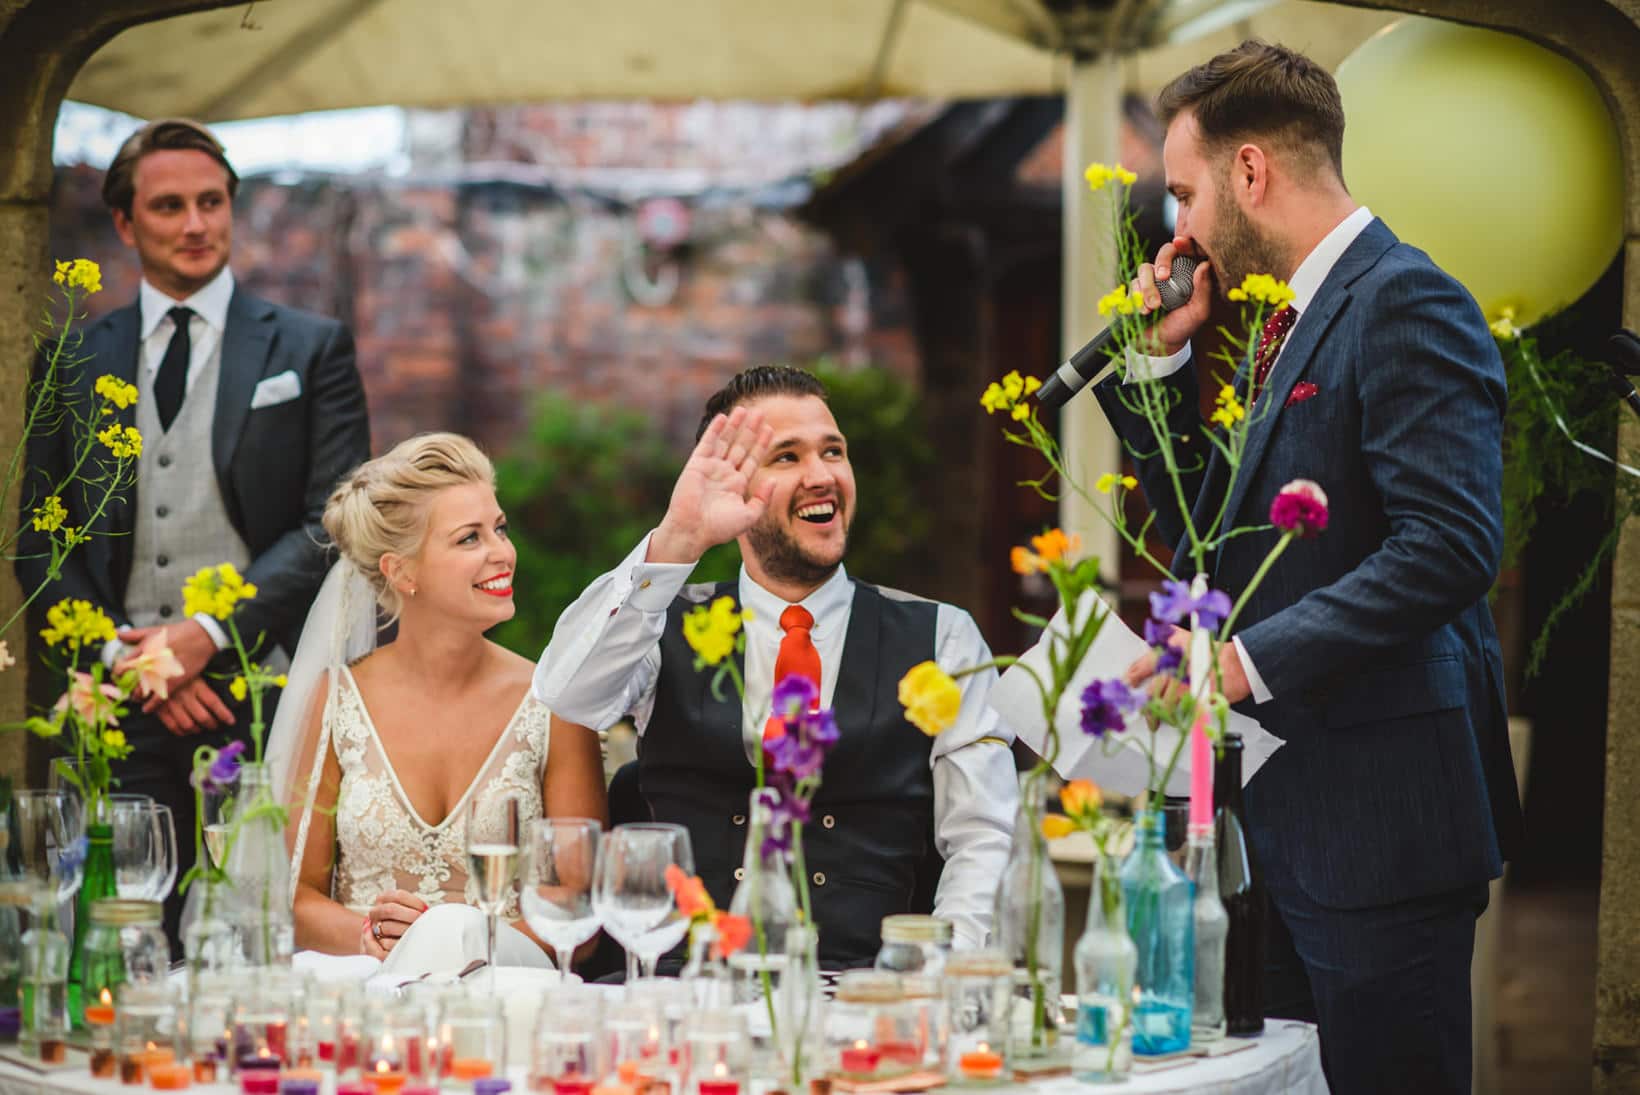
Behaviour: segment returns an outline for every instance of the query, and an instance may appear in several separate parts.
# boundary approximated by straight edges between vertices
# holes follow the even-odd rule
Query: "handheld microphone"
[[[1046,409],[1055,409],[1065,404],[1103,369],[1107,358],[1107,348],[1115,335],[1117,324],[1112,323],[1067,359],[1045,382],[1037,393],[1038,402]],[[1193,291],[1193,275],[1199,261],[1193,257],[1180,255],[1171,259],[1169,280],[1157,286],[1161,300],[1160,311],[1171,311],[1188,303]]]
[[[1614,390],[1636,414],[1640,416],[1640,394],[1628,376],[1640,373],[1640,339],[1634,332],[1624,329],[1610,337],[1605,360],[1611,370],[1611,383]]]

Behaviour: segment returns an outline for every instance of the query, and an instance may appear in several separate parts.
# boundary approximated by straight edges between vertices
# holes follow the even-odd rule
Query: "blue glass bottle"
[[[1135,815],[1135,846],[1120,869],[1129,930],[1139,956],[1135,980],[1140,995],[1133,1016],[1133,1050],[1136,1056],[1155,1056],[1185,1050],[1190,1044],[1194,981],[1194,924],[1193,893],[1190,881],[1168,857],[1164,843],[1163,817],[1159,811],[1143,810]]]

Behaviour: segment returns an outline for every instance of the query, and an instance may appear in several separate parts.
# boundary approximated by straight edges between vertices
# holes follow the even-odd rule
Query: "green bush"
[[[661,440],[649,420],[639,414],[549,396],[540,402],[526,431],[497,463],[498,492],[518,553],[514,618],[494,630],[495,640],[529,658],[539,657],[561,613],[596,577],[614,567],[663,516],[678,472],[686,456]],[[871,581],[915,590],[929,522],[927,484],[934,459],[913,388],[880,368],[843,372],[822,361],[814,369],[827,385],[834,414],[849,442],[859,500],[847,564],[851,572]],[[710,551],[692,574],[695,581],[726,581],[739,571],[739,551],[733,542]]]

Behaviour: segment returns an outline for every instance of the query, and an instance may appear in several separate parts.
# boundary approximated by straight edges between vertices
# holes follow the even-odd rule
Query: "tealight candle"
[[[553,1095],[591,1095],[594,1086],[591,1080],[580,1076],[566,1076],[553,1080]]]
[[[181,1090],[190,1087],[192,1082],[192,1070],[186,1065],[169,1063],[152,1066],[148,1070],[149,1085],[158,1090]]]
[[[450,1060],[447,1073],[451,1079],[461,1082],[468,1082],[491,1075],[494,1070],[492,1062],[486,1059],[462,1057]]]
[[[883,1056],[882,1052],[862,1039],[841,1051],[841,1064],[843,1071],[855,1074],[869,1074],[875,1072]],[[702,1095],[706,1095],[703,1084]]]
[[[88,1025],[96,1027],[105,1027],[114,1024],[116,1015],[110,990],[105,986],[100,993],[99,1003],[87,1005],[84,1010],[85,1021]]]
[[[202,1084],[216,1083],[218,1070],[217,1060],[213,1057],[196,1056],[192,1063],[194,1082]]]
[[[703,1079],[698,1083],[699,1095],[738,1095],[740,1086],[736,1080],[730,1079],[711,1080]]]
[[[991,1050],[988,1044],[982,1042],[976,1049],[962,1054],[959,1060],[959,1066],[964,1075],[978,1079],[988,1079],[1000,1077],[1003,1067],[1003,1058],[1001,1054]]]
[[[265,1069],[257,1069],[249,1071],[242,1071],[239,1078],[241,1095],[278,1095],[278,1077],[276,1071]]]

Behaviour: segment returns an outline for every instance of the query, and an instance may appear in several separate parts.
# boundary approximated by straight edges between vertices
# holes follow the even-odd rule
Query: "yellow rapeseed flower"
[[[123,731],[116,729],[103,730],[101,737],[103,744],[106,748],[116,751],[124,750],[128,745]]]
[[[248,694],[248,685],[244,676],[236,676],[228,685],[230,693],[236,701],[244,702]]]
[[[287,675],[283,674],[279,674],[273,678],[273,683],[276,687],[283,688],[287,687],[288,681]]]
[[[97,434],[98,439],[108,448],[117,459],[134,459],[141,455],[143,439],[140,432],[135,426],[121,426],[116,424],[109,426]]]
[[[954,722],[960,709],[961,693],[957,683],[933,661],[925,661],[913,667],[902,677],[898,687],[898,698],[904,709],[907,720],[929,737],[936,736]]]
[[[1119,486],[1127,490],[1135,489],[1138,485],[1137,479],[1132,476],[1125,475],[1121,476],[1108,472],[1101,475],[1095,482],[1095,489],[1100,493],[1109,494],[1115,487]]]
[[[1015,369],[1006,374],[1000,382],[991,382],[982,394],[980,402],[989,414],[1002,410],[1008,411],[1015,421],[1022,421],[1030,416],[1030,409],[1020,401],[1038,390],[1042,386],[1039,378],[1023,376]]]
[[[1092,192],[1097,192],[1114,180],[1130,187],[1137,179],[1136,174],[1119,165],[1110,166],[1096,162],[1089,165],[1085,171],[1085,178]]]
[[[116,638],[116,630],[110,618],[89,601],[81,599],[64,599],[47,610],[47,627],[41,630],[42,637],[50,646],[65,645],[72,652],[84,647],[97,646]]]
[[[127,408],[136,402],[139,394],[135,385],[126,382],[111,374],[104,374],[95,380],[94,391],[121,409]]]
[[[51,495],[33,510],[31,520],[34,531],[50,533],[61,528],[68,515],[59,496]]]
[[[1245,408],[1237,398],[1234,387],[1227,384],[1222,386],[1216,398],[1216,408],[1210,416],[1210,421],[1226,429],[1230,428],[1245,418]]]
[[[69,262],[57,262],[54,278],[58,285],[66,283],[70,288],[82,289],[89,295],[101,291],[100,267],[95,261],[88,259],[76,259]]]
[[[1045,814],[1042,820],[1041,826],[1043,834],[1047,839],[1059,839],[1070,835],[1076,830],[1076,826],[1069,817],[1059,814]]]
[[[1521,335],[1521,329],[1513,322],[1517,311],[1513,306],[1506,306],[1499,309],[1497,317],[1489,322],[1489,329],[1496,339],[1501,342],[1513,341]]]
[[[1098,315],[1107,316],[1114,312],[1121,315],[1134,315],[1142,302],[1142,296],[1137,292],[1130,292],[1127,284],[1117,286],[1100,298],[1097,304]]]
[[[202,612],[221,620],[228,619],[239,602],[255,598],[258,591],[254,584],[245,581],[232,564],[225,563],[217,566],[207,566],[185,581],[183,588],[184,614],[190,618]]]
[[[1295,296],[1294,292],[1288,284],[1268,274],[1247,274],[1239,287],[1231,289],[1226,295],[1230,300],[1242,302],[1251,301],[1271,305],[1277,310],[1291,304]]]
[[[737,611],[734,597],[725,596],[717,598],[710,606],[697,606],[683,617],[684,638],[704,665],[718,665],[734,651],[736,638],[744,620],[750,617],[750,613]]]

